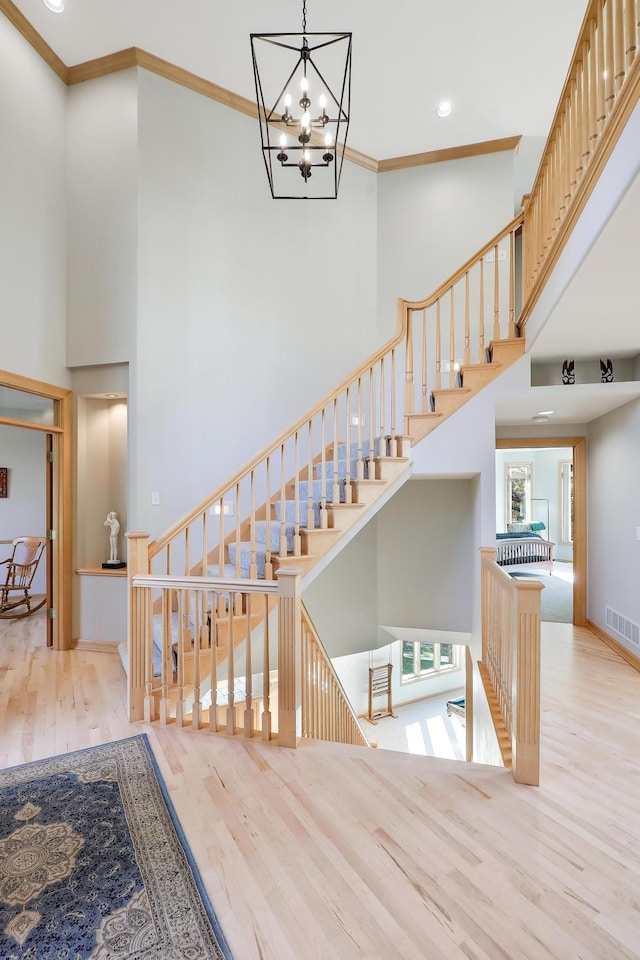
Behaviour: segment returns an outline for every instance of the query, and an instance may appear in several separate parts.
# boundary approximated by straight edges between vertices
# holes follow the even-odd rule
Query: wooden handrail
[[[514,781],[538,786],[540,774],[540,595],[544,585],[538,580],[512,578],[495,562],[496,548],[481,548],[482,656],[480,670],[483,681],[489,686],[487,693],[499,742],[501,729],[505,735],[501,750],[510,752]]]
[[[322,739],[365,746],[370,746],[331,660],[328,656],[306,607],[302,602],[302,623],[314,649],[318,654],[331,686],[330,690],[318,691],[317,687],[309,682],[310,678],[303,676],[302,717],[303,736],[312,736],[317,739]],[[346,724],[340,722],[340,712],[345,716]],[[303,671],[305,666],[304,643],[303,637]]]
[[[532,190],[525,203],[526,238],[523,276],[525,289],[525,298],[519,326],[525,325],[539,296],[595,186],[640,96],[640,44],[637,39],[640,20],[640,0],[590,0],[585,15]]]
[[[509,234],[524,223],[524,213],[520,212],[512,220],[475,254],[471,257],[432,293],[427,298],[417,301],[400,301],[407,309],[418,310],[427,308],[434,305],[440,299],[454,286],[463,279],[470,269],[478,263]]]
[[[278,437],[235,473],[231,479],[219,487],[159,538],[151,543],[149,547],[150,559],[157,555],[171,540],[199,518],[204,512],[245,477],[254,469],[271,456],[288,440],[298,432],[320,412],[342,394],[346,389],[355,384],[396,346],[401,343],[406,332],[400,316],[396,334],[341,382],[338,386],[327,394],[289,427],[284,430]]]

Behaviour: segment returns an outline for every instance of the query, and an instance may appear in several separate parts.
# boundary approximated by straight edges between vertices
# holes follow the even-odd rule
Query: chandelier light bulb
[[[328,150],[332,147],[333,141],[332,135],[329,131],[325,136],[325,144]]]
[[[324,113],[326,109],[327,104],[327,100],[325,94],[321,94],[319,98],[319,105],[322,112]]]
[[[292,103],[292,99],[291,94],[287,93],[284,98],[284,102],[285,110],[288,112],[290,108]]]
[[[284,149],[287,145],[287,138],[285,133],[280,134],[280,147]]]
[[[300,83],[301,90],[303,94],[309,93],[308,92],[308,80],[306,76],[302,76]]]
[[[306,111],[302,116],[301,121],[301,126],[304,131],[310,132],[311,125],[311,121],[310,112]]]

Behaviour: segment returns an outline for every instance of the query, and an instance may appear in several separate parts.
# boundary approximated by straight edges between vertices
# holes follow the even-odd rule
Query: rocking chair
[[[7,566],[6,577],[3,584],[0,572],[0,619],[16,619],[28,616],[46,604],[46,594],[42,599],[38,596],[34,606],[31,587],[39,562],[47,544],[46,538],[36,537],[19,537],[13,540],[13,551],[10,557],[0,562],[0,567]],[[27,607],[23,612],[12,612],[22,607]]]

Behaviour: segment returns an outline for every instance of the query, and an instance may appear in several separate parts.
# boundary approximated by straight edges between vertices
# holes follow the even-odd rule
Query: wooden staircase
[[[418,302],[399,301],[398,328],[394,337],[240,471],[158,539],[150,543],[147,533],[129,533],[130,628],[129,633],[129,707],[131,719],[184,717],[185,691],[193,689],[196,727],[202,724],[200,689],[216,686],[219,671],[224,668],[232,717],[237,677],[252,677],[252,644],[257,636],[261,677],[267,698],[271,683],[269,625],[277,605],[278,631],[283,621],[281,587],[293,590],[293,620],[287,623],[287,639],[278,638],[278,699],[282,699],[284,659],[297,670],[292,646],[299,644],[300,595],[305,586],[394,494],[411,475],[411,448],[466,403],[524,353],[524,341],[515,335],[515,238],[522,228],[522,216],[513,220],[430,297]],[[296,679],[286,678],[288,706],[277,711],[291,719],[287,739],[295,743]],[[160,670],[153,667],[154,622],[161,619]],[[253,736],[252,705],[253,693],[249,682],[246,730]],[[485,315],[492,304],[492,341],[485,345]],[[217,731],[219,718],[215,703],[206,723]],[[261,735],[272,736],[271,718],[265,717]],[[170,617],[180,611],[178,634]],[[227,732],[235,732],[234,719],[227,722]],[[497,255],[507,245],[509,257]],[[485,273],[485,257],[493,264]]]

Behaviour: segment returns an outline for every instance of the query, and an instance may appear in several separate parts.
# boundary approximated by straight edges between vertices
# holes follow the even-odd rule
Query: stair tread
[[[471,392],[471,388],[459,387],[450,387],[448,388],[439,388],[431,390],[432,396],[457,395],[467,394]]]

